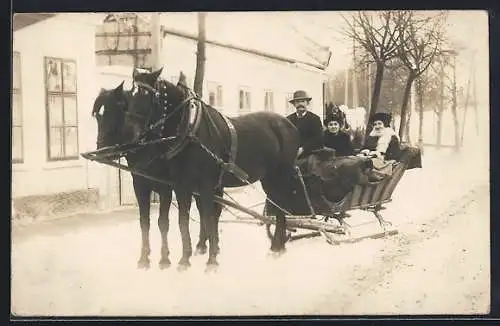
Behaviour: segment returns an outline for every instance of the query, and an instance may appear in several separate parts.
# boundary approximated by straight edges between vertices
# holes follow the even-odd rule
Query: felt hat
[[[308,95],[305,91],[301,90],[298,90],[294,92],[293,97],[289,102],[292,103],[299,100],[306,100],[310,101],[312,98],[308,96]]]
[[[342,127],[343,121],[342,116],[338,114],[334,114],[331,112],[327,112],[323,121],[323,123],[326,127],[330,121],[334,121],[338,122],[339,126]]]

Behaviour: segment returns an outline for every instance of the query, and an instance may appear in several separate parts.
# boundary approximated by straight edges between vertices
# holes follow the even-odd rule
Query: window
[[[23,137],[22,108],[21,81],[20,58],[20,52],[13,52],[13,66],[12,89],[12,163],[23,163]]]
[[[266,90],[264,96],[264,110],[267,111],[274,111],[274,99],[273,92],[269,90]]]
[[[294,112],[295,111],[295,107],[289,102],[293,97],[293,93],[286,93],[285,100],[286,114],[290,114]]]
[[[250,111],[251,109],[251,94],[248,88],[240,88],[239,93],[239,108],[240,112]]]
[[[223,100],[222,85],[219,84],[214,82],[209,82],[207,83],[208,93],[208,99],[209,105],[217,108],[221,108],[223,105]]]
[[[45,57],[46,95],[47,120],[48,136],[48,156],[49,160],[55,160],[74,159],[78,158],[78,130],[77,107],[76,61],[72,60],[49,58]]]

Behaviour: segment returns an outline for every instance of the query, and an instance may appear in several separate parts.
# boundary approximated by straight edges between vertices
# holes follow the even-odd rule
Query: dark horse
[[[97,120],[98,126],[97,149],[112,145],[123,144],[127,140],[133,139],[142,132],[143,127],[139,128],[136,122],[143,122],[143,115],[134,114],[128,107],[133,92],[123,90],[123,82],[113,90],[101,90],[94,102],[92,114]],[[160,198],[158,225],[162,240],[161,255],[159,265],[162,269],[171,266],[167,236],[169,228],[169,211],[172,200],[172,186],[153,181],[136,174],[132,173],[133,186],[139,209],[142,238],[142,245],[140,257],[138,263],[138,268],[150,268],[149,256],[151,251],[149,238],[150,224],[150,200],[152,191],[158,192]],[[136,152],[130,153],[125,156],[129,167],[142,169],[141,163],[153,159],[157,153],[157,148],[145,148]],[[148,166],[148,170],[151,175],[166,180],[170,180],[170,170],[164,164],[153,163]],[[179,215],[179,226],[181,230],[188,228],[189,217],[185,215]],[[200,253],[206,252],[206,237],[201,239],[197,246]],[[189,266],[189,260],[181,260],[178,267],[182,269]],[[175,193],[178,198],[183,194]],[[118,159],[117,156],[110,159]]]
[[[105,145],[137,141],[141,132],[160,120],[160,130],[150,130],[151,137],[175,137],[175,143],[168,147],[158,148],[153,164],[168,171],[169,180],[173,181],[179,205],[179,220],[188,220],[180,216],[188,216],[193,192],[199,193],[199,207],[201,227],[200,234],[200,247],[203,239],[207,236],[210,245],[207,266],[209,270],[217,266],[218,242],[218,219],[222,208],[214,202],[214,195],[222,195],[223,187],[238,187],[260,181],[270,203],[271,214],[276,215],[276,230],[271,246],[271,250],[278,253],[285,250],[285,214],[282,208],[291,191],[295,159],[299,144],[299,132],[289,120],[278,114],[267,112],[259,112],[248,114],[235,118],[226,118],[215,109],[207,105],[197,98],[182,81],[182,73],[177,85],[158,78],[162,69],[151,73],[134,73],[134,81],[135,87],[128,106],[128,112],[119,111],[113,112],[114,117],[107,120],[103,118],[103,125],[121,121],[121,127],[114,132],[122,139],[109,140]],[[191,255],[189,228],[181,228],[183,244],[183,260],[188,262]],[[221,167],[226,167],[233,171],[240,171],[238,178]],[[137,117],[134,119],[123,119],[128,116]]]

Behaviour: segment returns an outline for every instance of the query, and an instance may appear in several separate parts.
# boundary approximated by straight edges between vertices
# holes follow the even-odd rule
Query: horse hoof
[[[169,268],[171,265],[171,263],[169,259],[164,259],[160,260],[159,264],[159,268],[163,270],[164,269]]]
[[[271,249],[271,253],[270,251],[269,256],[273,257],[274,258],[278,258],[282,256],[286,251],[286,249],[284,248],[282,249],[277,250],[275,249],[276,250]]]
[[[183,272],[187,270],[191,265],[189,261],[183,261],[179,262],[179,263],[177,267],[177,269],[179,272]]]
[[[150,268],[150,261],[148,260],[142,260],[142,259],[138,261],[137,266],[138,269],[146,269],[146,270]]]
[[[209,265],[208,263],[205,269],[205,273],[208,274],[212,273],[216,273],[218,268],[218,264],[216,263],[210,263]]]

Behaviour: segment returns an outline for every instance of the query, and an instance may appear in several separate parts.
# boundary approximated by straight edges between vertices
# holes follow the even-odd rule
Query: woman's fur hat
[[[381,112],[375,112],[370,118],[369,124],[371,125],[372,124],[376,121],[382,121],[385,127],[389,127],[391,122],[392,117],[391,113]]]

